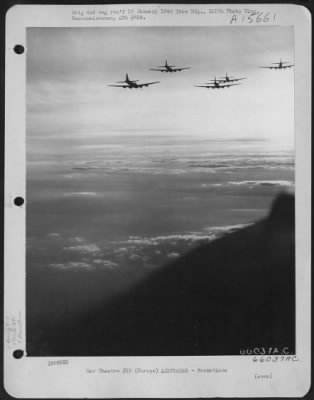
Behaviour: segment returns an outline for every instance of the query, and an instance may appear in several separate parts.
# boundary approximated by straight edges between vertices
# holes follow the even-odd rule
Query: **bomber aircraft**
[[[289,64],[289,62],[283,62],[280,58],[280,62],[276,62],[272,63],[272,66],[260,66],[259,68],[276,69],[283,69],[290,68],[294,66],[293,64],[287,65],[283,65],[285,64]]]
[[[246,77],[242,78],[237,78],[229,76],[228,76],[227,72],[225,76],[226,77],[219,78],[218,81],[223,83],[224,82],[234,82],[246,79]]]
[[[172,72],[179,72],[183,70],[189,69],[192,67],[185,67],[175,68],[175,66],[173,65],[168,65],[168,63],[166,59],[164,66],[158,66],[158,68],[151,68],[150,70],[154,71],[167,72],[167,73]]]
[[[238,85],[240,85],[240,83],[231,83],[225,84],[225,82],[222,82],[216,79],[216,76],[214,80],[210,80],[210,82],[203,85],[197,85],[194,87],[201,87],[215,89],[223,89],[227,87],[227,88],[231,86]]]
[[[150,82],[140,83],[135,83],[139,81],[137,80],[130,80],[128,74],[129,73],[126,73],[126,77],[124,81],[119,81],[116,83],[124,83],[124,85],[107,85],[113,87],[117,87],[133,89],[133,88],[136,89],[146,87],[153,84],[160,83],[159,81]]]

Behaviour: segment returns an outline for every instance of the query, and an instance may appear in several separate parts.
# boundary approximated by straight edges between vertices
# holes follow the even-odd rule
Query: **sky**
[[[285,147],[292,146],[294,138],[294,68],[278,71],[258,68],[281,60],[294,62],[293,28],[287,27],[275,27],[189,27],[61,28],[27,28],[27,129],[28,153],[42,153],[57,154],[67,151],[79,151],[82,143],[100,142],[104,135],[182,135],[217,139],[258,138],[269,139]],[[223,90],[210,90],[194,87],[216,77],[223,77],[227,71],[231,76],[246,77],[240,85]],[[126,71],[131,79],[137,79],[141,82],[160,81],[160,84],[137,90],[121,89],[107,86],[124,79]],[[192,68],[181,72],[168,74],[148,70],[164,63],[166,58],[171,65]]]

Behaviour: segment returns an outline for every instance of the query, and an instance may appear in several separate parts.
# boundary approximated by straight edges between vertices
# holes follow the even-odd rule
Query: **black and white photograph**
[[[30,28],[27,32],[27,98],[27,221],[27,351],[30,356],[55,355],[157,356],[162,355],[240,355],[241,350],[256,347],[277,350],[279,354],[295,354],[294,161],[294,65],[293,29],[289,27],[157,27],[127,28]]]
[[[296,177],[301,170],[297,160],[298,129],[296,107],[298,79],[295,72],[298,65],[295,25],[277,23],[275,12],[232,11],[225,24],[128,23],[108,26],[85,21],[111,15],[106,8],[92,10],[69,5],[73,24],[36,24],[25,27],[25,138],[25,202],[20,208],[25,214],[24,245],[25,320],[16,320],[25,330],[25,338],[19,342],[24,359],[68,364],[70,360],[159,360],[175,357],[172,375],[194,374],[229,375],[227,360],[221,369],[213,370],[216,359],[250,362],[256,367],[251,379],[273,380],[273,365],[280,361],[290,368],[299,362],[297,298],[299,275],[308,270],[298,262],[296,243],[296,196],[301,187]],[[162,14],[161,6],[140,7],[129,5],[112,14],[117,20],[130,14],[154,19],[154,10]],[[211,367],[183,370],[179,360],[211,360]],[[255,22],[239,24],[240,13]],[[119,368],[105,370],[108,375],[127,371]],[[86,368],[86,374],[95,374],[101,370]],[[152,368],[138,372],[160,374]],[[200,13],[210,12],[203,4]],[[172,13],[184,13],[174,6]]]

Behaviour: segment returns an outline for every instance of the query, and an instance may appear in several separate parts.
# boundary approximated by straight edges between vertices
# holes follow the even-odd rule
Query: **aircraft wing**
[[[279,67],[275,66],[260,66],[259,68],[274,69],[279,69]]]
[[[229,84],[216,86],[214,84],[213,86],[209,85],[197,85],[194,87],[201,87],[215,89],[223,89],[227,87],[238,85],[241,85],[240,84],[235,84],[237,83],[233,84]]]
[[[240,85],[240,83],[230,83],[232,84],[228,84],[220,86],[220,88],[230,87],[231,86]]]
[[[149,82],[136,85],[141,88],[142,87],[148,87],[150,85],[160,83],[160,81],[156,81],[152,82]]]
[[[295,66],[293,65],[284,65],[286,66],[282,66],[282,68],[289,68]]]
[[[208,88],[216,89],[217,87],[216,86],[204,85],[195,85],[195,87],[199,87]]]
[[[154,68],[150,68],[150,70],[155,71],[159,71],[163,72],[168,71],[164,68],[165,69]]]
[[[247,78],[230,78],[227,80],[224,78],[219,78],[221,79],[216,79],[217,82],[224,83],[231,82],[235,82],[246,79]]]
[[[172,68],[172,71],[180,71],[192,68],[190,67],[184,67],[182,68]]]
[[[108,85],[107,86],[116,87],[127,88],[131,86],[127,85]]]
[[[247,78],[233,78],[228,80],[231,82],[234,82],[246,79]]]

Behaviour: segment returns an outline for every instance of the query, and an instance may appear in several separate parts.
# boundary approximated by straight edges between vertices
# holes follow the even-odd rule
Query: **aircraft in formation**
[[[152,68],[149,70],[156,71],[171,73],[174,72],[179,72],[183,70],[189,69],[192,67],[182,67],[174,68],[177,66],[172,65],[168,65],[167,59],[165,62],[165,65],[156,67],[157,68]]]
[[[160,83],[159,81],[150,82],[140,83],[135,83],[139,81],[137,80],[130,80],[128,74],[129,73],[126,73],[126,77],[124,81],[119,81],[116,83],[124,83],[124,85],[108,85],[108,86],[125,88],[134,89],[132,88],[136,89],[140,88],[147,87],[150,85]]]
[[[203,87],[209,89],[223,89],[227,87],[227,88],[231,86],[240,85],[240,83],[226,83],[226,81],[224,80],[217,80],[215,76],[215,79],[211,80],[209,81],[211,82],[206,83],[203,85],[195,85],[195,87]]]
[[[287,65],[283,65],[285,64],[289,64],[289,62],[284,62],[280,60],[281,61],[272,63],[272,66],[261,66],[258,68],[275,69],[281,69],[290,68],[294,66],[293,64]]]
[[[246,77],[240,78],[232,77],[227,74],[223,77],[216,79],[216,77],[209,82],[202,85],[195,85],[195,87],[201,87],[211,89],[222,89],[232,87],[230,86],[240,85],[240,83],[232,83],[242,80],[246,79]],[[121,83],[124,85],[109,85],[107,86],[135,89],[146,87],[155,84],[160,83],[160,81],[146,82],[137,84],[138,80],[131,80],[126,72],[126,77],[124,81],[119,81],[116,83]],[[186,69],[190,69],[192,67],[184,67],[176,68],[172,65],[168,65],[167,59],[164,65],[157,68],[153,68],[149,70],[164,72],[174,72],[181,71]],[[275,69],[284,69],[293,67],[294,65],[284,61],[280,60],[279,62],[275,62],[270,66],[261,66],[258,68]]]

